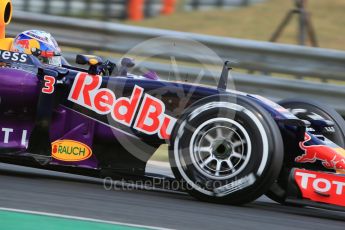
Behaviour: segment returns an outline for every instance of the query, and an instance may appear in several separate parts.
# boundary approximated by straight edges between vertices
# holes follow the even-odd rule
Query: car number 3
[[[46,76],[48,75],[44,76],[44,87],[42,89],[42,93],[48,94],[52,94],[55,90],[55,87],[54,87],[56,80],[54,77],[50,76]]]

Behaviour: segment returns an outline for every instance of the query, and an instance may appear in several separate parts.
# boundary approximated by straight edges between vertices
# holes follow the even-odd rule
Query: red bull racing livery
[[[308,134],[306,132],[305,136],[305,140],[299,144],[300,148],[305,152],[302,156],[296,157],[295,161],[299,163],[315,163],[317,160],[322,162],[322,165],[326,168],[330,169],[339,170],[345,169],[345,154],[344,149],[341,148],[336,146],[318,145],[313,144],[309,145],[305,145],[313,138]]]
[[[294,113],[290,106],[283,107],[259,96],[226,90],[220,86],[216,89],[186,84],[153,80],[143,76],[130,76],[93,74],[89,70],[80,69],[66,65],[62,67],[43,66],[32,56],[28,56],[28,61],[23,65],[23,69],[10,67],[19,63],[12,60],[2,60],[8,67],[0,69],[0,74],[4,81],[0,85],[2,102],[1,106],[0,159],[5,162],[63,171],[72,171],[100,176],[108,176],[126,178],[151,178],[145,172],[146,163],[161,144],[168,143],[170,163],[175,177],[170,179],[189,185],[187,192],[199,199],[214,202],[234,204],[246,203],[265,193],[271,198],[282,203],[289,203],[310,201],[317,205],[322,204],[343,206],[343,173],[345,163],[343,131],[343,125],[337,117],[308,117],[305,113]],[[23,88],[22,95],[29,95],[22,101],[13,96],[18,85]],[[227,78],[227,64],[225,64],[221,79]],[[188,95],[193,88],[192,97],[179,97],[176,95]]]
[[[225,62],[217,87],[210,87],[182,82],[164,81],[151,71],[140,76],[128,73],[134,64],[130,58],[123,58],[119,65],[91,55],[77,55],[76,63],[87,68],[71,66],[64,59],[61,66],[42,64],[36,56],[1,49],[0,56],[0,162],[86,175],[103,178],[146,180],[159,179],[177,182],[183,190],[199,200],[227,204],[242,204],[250,202],[265,194],[272,199],[283,204],[299,204],[342,209],[344,205],[345,179],[345,122],[335,111],[323,105],[304,99],[287,100],[276,103],[260,96],[227,89],[230,66]],[[168,157],[174,177],[147,174],[146,164],[163,143],[170,149],[165,153]]]

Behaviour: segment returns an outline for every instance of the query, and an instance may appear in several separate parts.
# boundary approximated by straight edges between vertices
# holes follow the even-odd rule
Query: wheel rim
[[[239,174],[247,164],[250,158],[251,150],[251,142],[248,134],[242,125],[235,121],[227,119],[218,118],[212,122],[208,121],[199,126],[195,132],[192,138],[190,151],[192,162],[198,171],[208,178],[219,180],[223,180],[231,178]]]

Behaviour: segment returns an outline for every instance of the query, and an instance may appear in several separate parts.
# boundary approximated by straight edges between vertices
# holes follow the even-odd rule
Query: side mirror
[[[134,60],[130,58],[123,58],[121,62],[121,64],[122,66],[127,68],[131,68],[135,66]]]
[[[88,73],[94,75],[98,74],[99,72],[99,68],[97,67],[103,64],[103,59],[97,56],[90,55],[86,55],[78,54],[76,57],[76,63],[80,65],[90,65]]]
[[[101,58],[97,56],[90,55],[86,55],[78,54],[76,57],[76,63],[80,65],[91,65],[89,66],[95,65],[99,65],[103,63],[103,62],[102,58]]]
[[[130,68],[133,68],[135,65],[134,60],[130,58],[123,58],[121,61],[121,67],[119,73],[122,76],[127,76],[128,72],[129,67]]]

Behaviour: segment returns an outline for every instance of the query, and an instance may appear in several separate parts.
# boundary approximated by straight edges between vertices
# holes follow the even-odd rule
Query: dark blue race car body
[[[162,144],[169,145],[168,158],[175,178],[168,178],[178,182],[178,188],[201,200],[225,204],[243,204],[254,200],[264,194],[281,203],[295,203],[334,208],[345,207],[345,137],[345,125],[337,113],[316,104],[297,101],[281,102],[287,109],[263,97],[240,92],[227,90],[229,63],[224,64],[217,88],[186,83],[160,80],[153,72],[140,76],[129,74],[128,69],[134,65],[130,59],[123,59],[120,67],[108,61],[104,62],[98,57],[77,55],[77,63],[90,66],[86,69],[70,66],[66,61],[62,67],[41,64],[36,56],[8,51],[12,40],[5,38],[5,26],[11,21],[12,11],[11,2],[7,0],[0,4],[4,16],[0,23],[0,80],[0,162],[67,172],[119,179],[151,180],[157,178],[168,179],[162,175],[146,175],[146,164]]]

